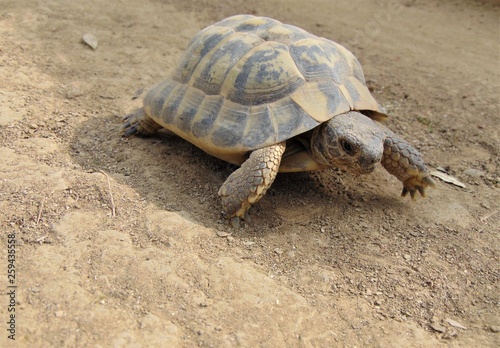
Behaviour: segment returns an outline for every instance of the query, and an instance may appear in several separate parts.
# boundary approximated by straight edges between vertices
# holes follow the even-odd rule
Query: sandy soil
[[[16,233],[16,344],[20,347],[329,347],[495,347],[500,342],[499,287],[500,162],[499,115],[499,1],[379,0],[260,1],[160,1],[105,0],[75,1],[2,0],[0,8],[0,165],[0,256],[2,292],[8,287],[7,234]],[[392,116],[387,125],[417,146],[433,169],[440,167],[465,185],[465,189],[440,181],[427,199],[411,200],[399,197],[401,184],[380,169],[364,178],[336,171],[280,175],[266,197],[258,204],[253,222],[234,232],[222,219],[216,192],[230,172],[226,165],[174,136],[163,134],[150,138],[120,138],[121,117],[141,105],[140,92],[166,77],[190,39],[199,29],[237,12],[270,16],[345,44],[361,60],[371,91]],[[15,343],[8,339],[9,297],[0,297],[0,347],[11,347]],[[96,51],[81,42],[83,34],[91,32],[100,40]],[[116,212],[113,217],[110,192]]]

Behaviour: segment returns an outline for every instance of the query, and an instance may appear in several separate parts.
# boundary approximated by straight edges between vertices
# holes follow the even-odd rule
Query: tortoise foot
[[[411,198],[415,199],[418,193],[425,198],[425,191],[427,187],[434,187],[435,183],[423,161],[421,154],[406,141],[392,134],[390,134],[386,139],[384,143],[384,151],[382,163],[388,172],[396,176],[403,184],[402,196],[404,197],[409,193]]]
[[[150,135],[155,133],[163,127],[159,125],[144,112],[143,108],[140,108],[135,111],[127,115],[123,118],[124,124],[122,128],[124,132],[122,136],[127,137],[134,135]]]
[[[278,172],[282,156],[285,150],[285,142],[284,142],[251,152],[249,159],[243,163],[241,167],[231,174],[219,190],[223,208],[226,218],[230,219],[233,227],[238,227],[241,219],[247,221],[250,219],[248,212],[251,206],[259,201],[265,194],[273,182]]]

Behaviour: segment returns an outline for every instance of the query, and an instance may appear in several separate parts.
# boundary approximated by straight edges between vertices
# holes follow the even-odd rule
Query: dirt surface
[[[9,307],[9,296],[0,297],[0,346],[41,347],[402,347],[495,347],[500,343],[499,286],[500,163],[499,154],[499,1],[383,0],[249,1],[147,1],[117,0],[69,1],[1,0],[0,15],[0,203],[2,292],[8,287],[7,235],[16,233],[16,305]],[[231,14],[250,13],[272,17],[344,44],[360,59],[372,93],[391,115],[387,125],[417,147],[433,170],[439,167],[466,185],[462,188],[440,181],[425,199],[400,198],[401,184],[379,167],[372,176],[356,177],[333,169],[319,173],[282,174],[258,206],[251,222],[235,232],[222,220],[216,191],[230,173],[227,165],[166,132],[152,138],[121,138],[121,117],[141,105],[139,94],[168,75],[191,37],[202,28]],[[85,33],[93,33],[99,41],[96,51],[80,41]],[[15,308],[15,342],[7,338],[11,309]]]

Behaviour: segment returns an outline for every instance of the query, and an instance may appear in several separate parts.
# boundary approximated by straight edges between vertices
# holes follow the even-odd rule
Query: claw
[[[430,175],[425,177],[421,180],[429,186],[431,187],[435,187],[436,185],[435,181],[434,181]]]
[[[421,196],[423,197],[427,196],[425,194],[425,188],[421,186],[418,186],[417,189]]]
[[[248,210],[247,210],[244,215],[243,218],[243,220],[247,222],[251,222],[252,219],[250,215]]]
[[[409,192],[412,199],[415,199],[417,195],[417,191],[422,197],[426,197],[426,187],[435,187],[436,185],[435,181],[427,174],[429,173],[424,173],[425,177],[417,176],[412,177],[404,181],[403,188],[401,196],[405,197]]]
[[[403,189],[401,195],[402,197],[406,197],[406,196],[408,193],[409,192],[407,188],[405,187],[407,186],[403,186]]]
[[[410,191],[410,195],[412,200],[416,199],[416,192],[418,191],[414,190],[410,190],[409,193]]]
[[[124,134],[123,136],[126,137],[128,137],[137,133],[137,129],[136,127],[132,127],[128,129],[127,129]]]
[[[237,217],[234,217],[230,220],[231,222],[232,227],[236,229],[239,229],[240,227],[240,218],[236,216]]]

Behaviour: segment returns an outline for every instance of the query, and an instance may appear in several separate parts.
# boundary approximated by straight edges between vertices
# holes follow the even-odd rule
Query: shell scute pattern
[[[149,115],[157,115],[157,117],[162,115],[162,110],[166,99],[170,94],[173,89],[178,86],[178,83],[170,79],[166,79],[161,83],[156,86],[147,93],[144,99],[144,108],[145,112]]]
[[[292,43],[302,39],[311,38],[311,34],[304,30],[294,26],[285,24],[277,25],[272,27],[267,30],[263,31],[257,31],[256,34],[260,36],[263,40],[268,41],[274,41],[289,45]]]
[[[305,82],[288,52],[288,47],[284,44],[273,42],[265,42],[256,47],[237,63],[228,73],[222,89],[222,95],[235,102],[247,105],[255,105],[275,101],[280,99],[293,91],[298,87]]]
[[[228,36],[235,32],[229,28],[217,28],[213,30],[209,27],[200,32],[193,38],[184,54],[181,62],[175,72],[173,78],[181,83],[186,83],[189,81],[197,66],[206,55],[210,51],[221,41]]]
[[[273,19],[261,17],[254,17],[243,21],[242,23],[234,27],[234,30],[238,32],[254,32],[258,33],[267,31],[270,27],[282,24],[278,21]]]
[[[251,106],[249,111],[252,116],[250,121],[245,128],[245,132],[241,144],[244,148],[254,148],[264,143],[276,143],[276,127],[274,123],[274,116],[270,111],[268,104],[261,104],[263,105]]]
[[[327,78],[334,79],[335,75],[335,61],[332,61],[332,55],[327,53],[323,47],[321,47],[321,41],[313,38],[307,38],[294,43],[290,45],[290,52],[292,57],[297,64],[298,68],[307,81],[313,81]]]
[[[198,109],[202,102],[205,96],[204,93],[196,89],[191,88],[186,91],[183,99],[177,111],[178,115],[175,119],[178,128],[184,132],[189,132],[192,127],[192,122],[198,111]]]
[[[209,53],[205,57],[198,65],[192,76],[192,83],[193,87],[203,90],[207,95],[219,95],[223,84],[229,72],[240,59],[250,50],[254,47],[263,42],[261,38],[255,35],[250,35],[243,33],[234,33],[234,34],[220,41],[218,45]]]
[[[243,14],[241,15],[237,15],[226,18],[215,24],[216,25],[222,27],[229,27],[233,28],[237,26],[241,23],[252,19],[257,17],[251,15],[247,15]]]
[[[290,97],[287,97],[280,101],[280,102],[269,104],[269,108],[275,125],[275,143],[276,143],[292,138],[298,131],[298,134],[306,132],[320,124],[316,120],[310,117],[302,107],[293,101]]]
[[[211,131],[216,120],[219,114],[224,101],[222,97],[218,96],[205,96],[198,109],[198,111],[193,120],[191,129],[191,133],[195,138],[200,139],[207,136]]]
[[[189,88],[187,85],[179,84],[173,88],[169,95],[165,97],[165,101],[162,109],[160,115],[164,115],[162,119],[166,124],[175,124],[178,116],[177,112],[182,101],[186,94],[186,92]],[[160,93],[163,99],[164,95],[162,90]]]
[[[211,142],[218,147],[236,147],[241,141],[243,137],[247,122],[249,118],[249,107],[226,101],[223,104],[217,119],[218,127],[215,128],[211,136]]]
[[[329,120],[334,115],[345,113],[351,109],[350,105],[338,85],[322,81],[316,81],[314,82],[310,82],[304,85],[291,95],[291,99],[303,109],[307,115],[310,115],[316,122],[323,122]]]
[[[245,154],[256,149],[274,144],[308,131],[335,116],[350,110],[372,110],[375,114],[384,112],[368,91],[359,62],[347,49],[329,40],[317,37],[301,29],[269,18],[241,15],[229,18],[204,29],[193,38],[171,78],[153,88],[145,98],[144,109],[156,122],[208,152],[227,161],[240,163]]]

